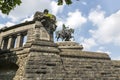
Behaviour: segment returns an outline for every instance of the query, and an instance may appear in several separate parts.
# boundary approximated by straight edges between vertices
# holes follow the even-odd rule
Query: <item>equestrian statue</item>
[[[74,33],[74,29],[64,26],[66,25],[64,24],[63,23],[62,30],[58,31],[56,31],[56,34],[57,42],[60,37],[62,40],[63,42],[63,40],[66,41],[70,41],[71,38],[73,38],[72,33]]]

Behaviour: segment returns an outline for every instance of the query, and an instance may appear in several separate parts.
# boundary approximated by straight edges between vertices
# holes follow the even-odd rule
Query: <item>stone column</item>
[[[21,47],[22,41],[22,37],[20,33],[18,34],[17,35],[17,39],[16,44],[16,48]]]
[[[4,38],[2,42],[2,48],[0,49],[7,49],[8,42],[8,38]]]
[[[9,36],[8,45],[7,44],[7,49],[10,49],[11,48],[12,40],[12,36]]]
[[[1,49],[5,48],[4,47],[4,40],[3,38],[1,45]]]
[[[1,50],[2,41],[2,37],[0,35],[0,48]]]

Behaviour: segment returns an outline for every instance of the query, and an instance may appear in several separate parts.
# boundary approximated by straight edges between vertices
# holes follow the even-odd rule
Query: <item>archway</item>
[[[15,63],[4,61],[0,61],[0,80],[13,80],[14,77],[18,68],[19,68]]]

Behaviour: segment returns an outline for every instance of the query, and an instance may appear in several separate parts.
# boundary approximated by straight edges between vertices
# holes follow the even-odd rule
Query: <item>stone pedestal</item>
[[[37,21],[35,22],[34,38],[35,40],[47,40],[47,41],[51,41],[51,36],[50,35],[51,35],[50,33],[48,33],[48,31],[45,28],[40,21]],[[52,34],[53,35],[53,34]]]
[[[78,43],[70,41],[65,41],[63,42],[57,42],[58,45],[60,49],[67,49],[72,50],[70,49],[74,50],[72,49],[77,50],[82,50],[83,48],[83,46]]]
[[[81,51],[83,50],[83,46],[78,43],[70,41],[65,41],[63,42],[57,42],[56,45],[57,43],[59,50],[60,48],[60,56],[70,57],[74,57],[75,59],[75,57],[82,58],[87,58],[100,59],[110,60],[110,59],[109,55],[105,53],[91,52],[85,51]]]
[[[30,52],[28,56],[29,56],[28,59],[25,70],[24,79],[22,80],[50,80],[48,79],[53,80],[63,80],[64,76],[65,76],[64,69],[61,58],[59,54],[59,49],[58,49],[56,44],[50,41],[35,41],[34,43],[33,41],[31,48],[30,47]]]

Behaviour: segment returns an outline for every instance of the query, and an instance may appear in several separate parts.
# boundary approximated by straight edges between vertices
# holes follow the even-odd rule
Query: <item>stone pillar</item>
[[[7,49],[8,42],[8,38],[4,38],[2,42],[2,48],[0,49]]]
[[[44,26],[40,23],[42,22],[36,21],[35,24],[35,29],[34,38],[35,40],[39,40],[41,36],[40,32],[41,33],[40,31],[40,27]]]
[[[42,24],[40,21],[36,21],[35,24],[34,39],[37,40],[45,40],[50,41],[50,35],[47,30]]]
[[[17,39],[16,44],[16,48],[21,47],[22,41],[22,37],[20,33],[18,34],[17,35]]]
[[[12,36],[9,36],[8,45],[7,44],[7,49],[10,49],[11,48],[12,40]]]
[[[1,49],[5,48],[4,47],[4,40],[3,38],[1,45]]]
[[[2,37],[0,35],[0,48],[1,50],[2,41]]]

